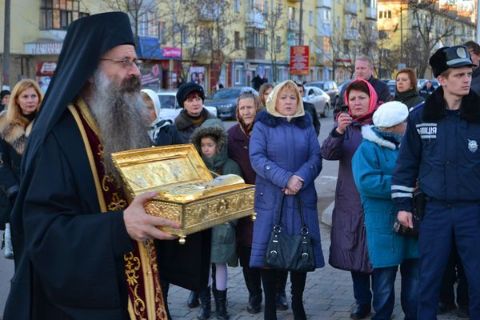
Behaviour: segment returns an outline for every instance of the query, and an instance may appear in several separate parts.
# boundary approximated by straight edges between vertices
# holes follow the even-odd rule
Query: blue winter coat
[[[257,217],[254,227],[250,265],[252,267],[264,267],[266,248],[279,206],[279,202],[283,189],[292,175],[299,175],[304,181],[304,185],[297,195],[301,198],[305,220],[313,240],[316,267],[324,267],[324,260],[321,247],[319,224],[317,209],[317,196],[313,180],[319,175],[322,165],[318,140],[313,126],[310,117],[303,116],[294,118],[289,122],[284,118],[272,116],[265,111],[258,113],[249,146],[249,153],[252,166],[256,173],[255,206]],[[295,200],[293,196],[287,196],[285,200],[286,209],[283,214],[283,229],[289,234],[299,234],[301,226],[298,210],[294,210]]]
[[[375,268],[391,267],[401,264],[405,259],[418,258],[417,239],[396,234],[392,228],[397,216],[397,210],[391,198],[391,186],[392,176],[398,156],[398,147],[392,142],[385,139],[380,132],[374,131],[371,126],[363,126],[362,131],[363,141],[358,148],[352,160],[353,177],[361,198],[364,211],[368,251],[371,264]]]

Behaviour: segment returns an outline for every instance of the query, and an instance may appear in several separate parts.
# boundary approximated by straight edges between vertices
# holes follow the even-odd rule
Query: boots
[[[262,293],[261,284],[261,277],[259,269],[254,269],[247,267],[243,267],[243,273],[245,281],[249,294],[249,298],[248,302],[247,311],[251,314],[256,314],[261,312]]]
[[[223,290],[223,291],[214,289],[213,287],[213,292],[215,301],[216,311],[216,318],[219,320],[229,320],[229,316],[226,309],[227,301],[226,296],[227,290]]]
[[[201,307],[199,315],[198,314],[197,319],[201,320],[205,320],[210,318],[211,312],[211,296],[210,287],[206,287],[199,292],[200,303],[200,307]]]
[[[292,297],[292,309],[294,316],[294,320],[306,320],[306,314],[304,309],[303,302],[301,296],[300,298],[293,296]]]
[[[261,308],[262,296],[261,294],[257,295],[249,295],[249,299],[247,308],[247,312],[251,314],[256,314],[260,312],[261,312]]]
[[[261,275],[262,281],[265,297],[264,316],[264,320],[277,320],[276,311],[276,303],[275,299],[276,293],[276,270],[270,269],[261,269]]]
[[[276,306],[277,310],[281,310],[283,311],[288,309],[288,304],[285,291],[288,275],[288,271],[281,270],[277,270],[276,273]]]
[[[189,308],[195,308],[199,306],[199,296],[197,292],[192,291],[191,290],[188,298],[187,303],[187,304]]]
[[[290,274],[292,286],[291,285],[292,301],[292,309],[294,316],[294,320],[307,320],[305,310],[303,304],[303,294],[305,286],[306,278],[306,273],[300,272],[291,272]]]

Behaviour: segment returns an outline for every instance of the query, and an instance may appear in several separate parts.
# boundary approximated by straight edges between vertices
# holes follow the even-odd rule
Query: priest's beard
[[[148,134],[148,117],[145,111],[146,109],[140,93],[140,79],[133,76],[124,80],[119,86],[98,69],[94,76],[94,82],[92,99],[90,102],[90,109],[97,123],[100,133],[100,141],[103,146],[103,161],[105,168],[105,173],[114,179],[117,184],[121,183],[120,177],[112,162],[111,153],[150,146],[151,144]]]

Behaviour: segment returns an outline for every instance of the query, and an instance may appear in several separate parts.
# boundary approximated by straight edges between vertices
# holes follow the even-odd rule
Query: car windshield
[[[175,96],[171,95],[158,95],[160,101],[161,107],[162,108],[166,109],[166,108],[170,109],[174,109],[176,100]]]
[[[322,82],[314,82],[316,83],[311,83],[308,85],[313,86],[319,88],[323,90],[324,90],[324,83]]]
[[[212,97],[212,99],[223,99],[236,98],[240,95],[241,91],[241,88],[233,88],[229,89],[223,89],[216,92]]]

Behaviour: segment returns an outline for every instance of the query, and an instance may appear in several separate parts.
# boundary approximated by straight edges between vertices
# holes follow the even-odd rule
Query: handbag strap
[[[303,235],[308,234],[308,228],[306,225],[303,213],[301,199],[298,195],[294,195],[301,221],[301,234]],[[282,219],[284,206],[286,195],[282,192],[278,213],[275,225],[274,226],[274,230],[276,227],[280,228]]]

